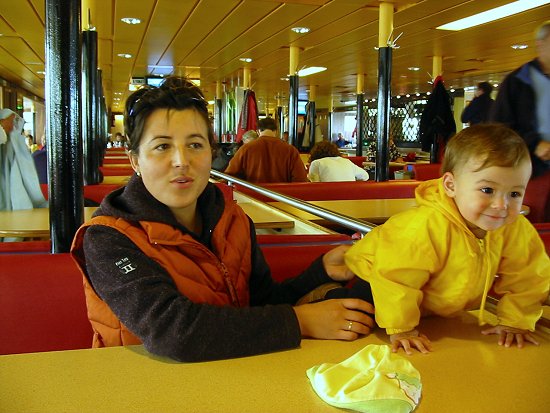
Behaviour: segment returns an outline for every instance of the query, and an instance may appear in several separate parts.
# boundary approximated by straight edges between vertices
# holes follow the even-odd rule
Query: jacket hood
[[[470,232],[453,199],[446,194],[443,185],[443,178],[426,181],[418,186],[415,192],[416,201],[419,206],[428,206],[439,211],[455,225],[464,230]]]
[[[105,215],[123,219],[130,222],[138,222],[145,221],[158,222],[170,225],[175,227],[189,234],[189,230],[183,226],[178,222],[170,209],[165,205],[152,196],[143,183],[142,179],[134,174],[130,179],[127,185],[114,191],[105,197],[100,206],[94,214],[94,216],[98,216]],[[222,192],[211,183],[208,183],[206,187],[198,199],[197,204],[197,208],[203,219],[203,232],[213,229],[216,224],[219,220],[224,210],[224,201]]]

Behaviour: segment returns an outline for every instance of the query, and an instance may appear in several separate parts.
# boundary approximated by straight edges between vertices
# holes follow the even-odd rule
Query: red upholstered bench
[[[406,198],[414,198],[414,192],[416,188],[421,182],[417,180],[402,180],[398,181],[387,181],[383,182],[367,181],[335,182],[309,182],[287,183],[267,183],[259,185],[267,189],[296,198],[307,201],[330,200],[371,199]],[[264,202],[272,201],[272,199],[266,196],[257,193],[240,185],[235,184],[235,190],[246,194]]]
[[[297,275],[307,268],[319,256],[336,247],[335,245],[282,246],[272,246],[264,245],[260,247],[270,267],[273,279],[280,282]]]
[[[118,184],[97,184],[93,185],[83,185],[84,198],[91,200],[100,204],[105,197],[107,195],[113,191],[123,186]]]
[[[336,233],[334,234],[302,234],[298,235],[278,234],[260,234],[255,237],[257,237],[258,245],[263,246],[308,246],[329,245],[336,246],[342,244],[352,244],[352,239],[349,235]]]
[[[6,242],[0,242],[0,254],[26,254],[47,253],[51,251],[51,240],[37,240],[35,241]]]
[[[405,169],[413,172],[413,178],[416,180],[423,181],[427,180],[436,179],[442,176],[441,170],[442,164],[440,163],[435,163],[431,164],[412,164],[406,165]]]
[[[104,176],[130,176],[134,174],[134,170],[130,167],[126,168],[127,167],[115,167],[101,166],[99,168],[103,175]]]
[[[547,223],[534,223],[533,225],[537,230],[539,234],[545,245],[547,253],[550,255],[550,222],[545,222]]]
[[[20,254],[13,255],[0,255],[0,328],[2,335],[0,342],[0,354],[9,354],[89,348],[92,343],[92,328],[87,318],[82,277],[69,254],[36,254],[31,256]]]

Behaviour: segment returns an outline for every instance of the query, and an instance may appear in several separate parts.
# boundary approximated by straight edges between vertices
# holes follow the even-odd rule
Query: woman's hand
[[[368,335],[371,329],[374,325],[374,320],[367,313],[374,313],[373,305],[363,300],[352,298],[346,299],[333,299],[314,303],[295,306],[294,310],[298,319],[302,336],[321,339],[355,340],[361,335]]]
[[[333,280],[338,281],[347,281],[352,279],[355,275],[346,267],[344,260],[344,255],[347,250],[352,246],[350,245],[341,245],[337,247],[324,254],[322,261],[326,272]]]
[[[516,341],[518,348],[523,348],[526,341],[531,343],[535,345],[539,345],[538,341],[536,340],[534,335],[529,331],[511,327],[503,325],[497,325],[497,326],[484,330],[481,333],[484,335],[488,335],[495,334],[499,335],[498,345],[509,347]]]
[[[390,335],[390,341],[392,344],[392,352],[397,352],[400,347],[404,347],[403,348],[406,354],[411,355],[412,353],[411,348],[415,348],[422,353],[426,354],[432,351],[431,343],[429,339],[425,335],[420,333],[416,330],[411,330],[411,331],[395,334]]]

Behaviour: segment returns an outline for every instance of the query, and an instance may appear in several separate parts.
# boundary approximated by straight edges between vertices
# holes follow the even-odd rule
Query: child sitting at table
[[[501,297],[497,306],[498,325],[481,332],[485,335],[494,334],[499,335],[498,344],[508,347],[515,343],[520,348],[527,342],[538,344],[533,332],[537,321],[542,315],[542,303],[549,295],[550,261],[538,233],[526,218],[520,215],[525,190],[531,174],[531,164],[528,150],[523,140],[512,130],[502,125],[484,124],[465,129],[452,138],[446,147],[442,178],[424,182],[415,190],[418,207],[394,216],[368,234],[345,254],[346,263],[353,272],[370,284],[374,299],[377,325],[387,330],[395,353],[401,346],[407,354],[412,354],[411,347],[425,354],[433,349],[430,340],[417,330],[421,317],[426,315],[453,316],[461,311],[480,308],[479,317],[480,326],[484,324],[483,313],[487,295],[491,288]],[[365,290],[365,282],[359,279],[357,284]],[[342,288],[327,293],[328,298]]]

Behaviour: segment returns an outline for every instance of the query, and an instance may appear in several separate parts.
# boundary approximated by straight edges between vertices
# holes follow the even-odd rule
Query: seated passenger
[[[324,141],[316,144],[311,151],[309,161],[309,170],[308,177],[310,181],[315,182],[353,181],[358,180],[365,181],[369,179],[368,173],[363,169],[356,165],[351,161],[341,156],[338,147],[332,142]]]
[[[215,138],[208,114],[208,105],[198,87],[183,78],[170,77],[158,88],[143,88],[133,93],[126,102],[125,127],[131,164],[136,172],[126,186],[108,195],[92,218],[77,231],[71,252],[85,277],[85,291],[89,315],[94,331],[94,347],[136,344],[142,343],[149,352],[182,361],[202,361],[246,356],[294,348],[300,345],[301,337],[350,340],[369,333],[373,321],[365,312],[374,312],[371,304],[355,299],[334,300],[296,306],[296,302],[311,290],[330,281],[347,281],[353,276],[342,263],[345,246],[337,247],[318,259],[302,274],[281,284],[275,283],[256,240],[254,225],[237,204],[225,201],[222,193],[209,179]]]
[[[425,354],[432,350],[431,341],[418,330],[421,316],[429,314],[452,316],[463,310],[481,309],[479,313],[480,325],[484,324],[483,311],[488,292],[492,285],[496,293],[502,296],[497,307],[498,325],[481,331],[484,335],[498,334],[498,344],[508,347],[515,342],[520,349],[527,342],[538,344],[534,334],[535,324],[542,314],[542,302],[548,297],[550,278],[550,261],[537,231],[520,212],[525,191],[531,172],[529,151],[523,140],[513,131],[502,125],[479,124],[464,129],[449,141],[445,151],[441,178],[424,182],[415,190],[418,207],[391,217],[385,224],[376,228],[346,252],[345,260],[350,269],[365,281],[358,280],[358,285],[369,283],[373,293],[377,324],[386,330],[395,353],[401,346],[408,355],[413,347]],[[339,297],[348,295],[334,294]]]
[[[258,139],[241,147],[230,161],[225,173],[253,183],[284,182],[308,182],[307,175],[304,163],[301,160],[299,152],[294,146],[286,144],[284,141],[278,138],[276,133],[277,127],[275,120],[271,118],[259,119],[258,126],[260,133]]]

